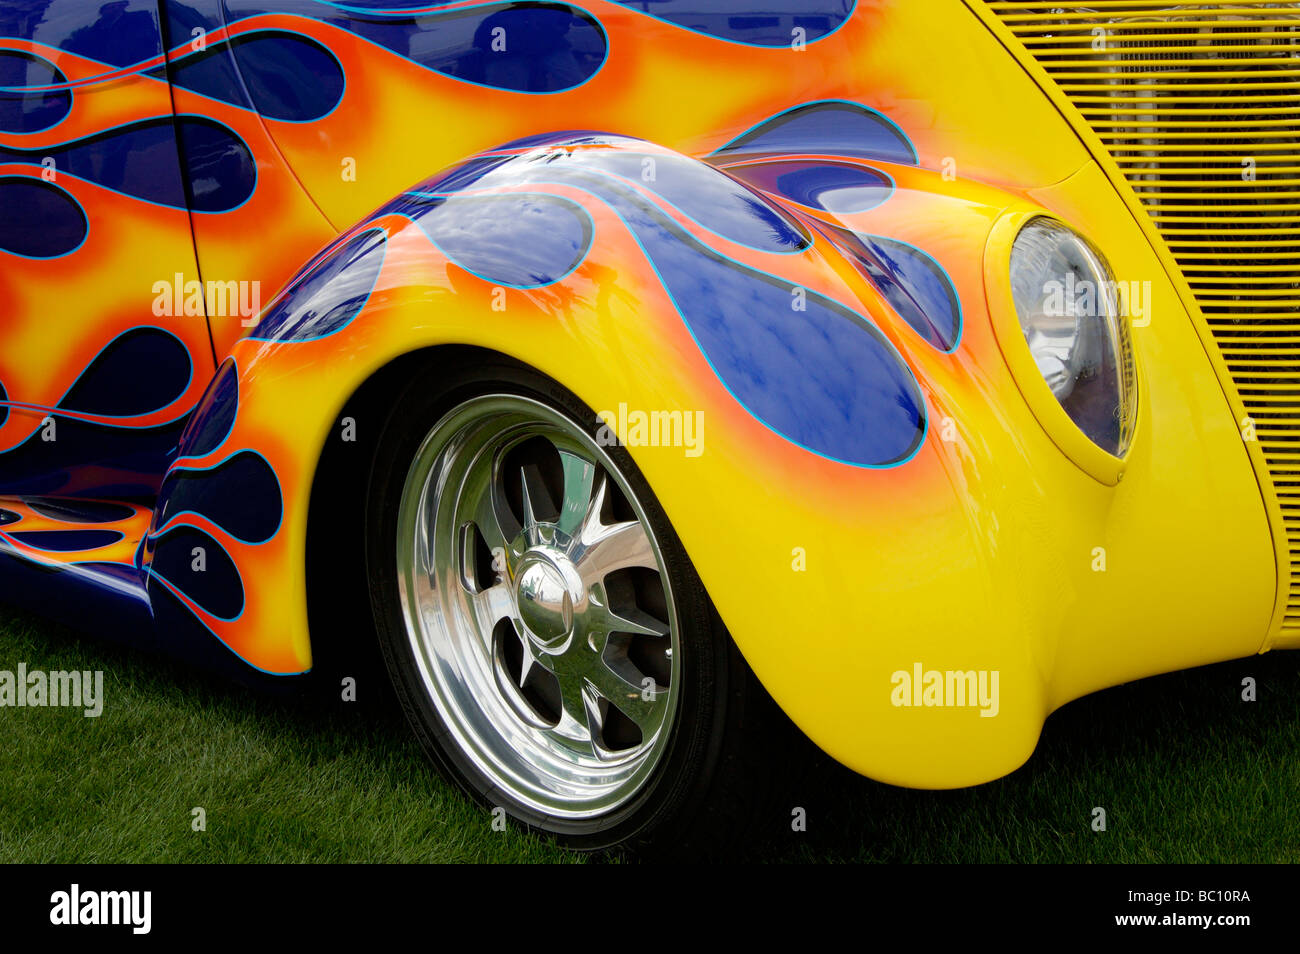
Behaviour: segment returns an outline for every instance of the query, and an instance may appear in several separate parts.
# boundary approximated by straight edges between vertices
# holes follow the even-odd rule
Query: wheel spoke
[[[507,546],[508,540],[505,530],[502,525],[494,503],[492,494],[489,492],[484,494],[479,506],[475,524],[489,548],[495,552],[499,548],[503,549]]]
[[[516,554],[512,552],[507,534],[496,506],[495,498],[490,485],[484,488],[478,499],[472,515],[475,525],[492,555],[494,571],[499,581],[505,583],[511,580]]]
[[[526,464],[520,468],[523,512],[523,529],[526,542],[531,546],[539,542],[538,526],[541,522],[539,506],[549,500],[549,492],[536,465]]]
[[[604,608],[603,618],[600,623],[607,633],[618,632],[636,636],[647,636],[662,637],[668,635],[670,629],[667,625],[648,613],[635,608],[616,613],[608,608]]]
[[[516,631],[515,636],[520,642],[522,646],[522,656],[520,668],[520,674],[516,684],[522,690],[527,684],[529,676],[534,667],[538,665],[532,647],[527,639],[519,636]]]
[[[514,607],[511,593],[507,585],[499,583],[479,592],[470,594],[470,604],[480,631],[489,638],[499,620],[514,617]]]
[[[631,567],[658,568],[653,546],[646,529],[637,521],[629,521],[608,525],[589,520],[584,529],[575,558],[580,574],[589,585],[602,580],[614,571]]]
[[[633,686],[598,660],[588,671],[586,679],[589,687],[594,689],[641,729],[643,735],[648,736],[653,733],[660,720],[660,701],[667,696],[667,691],[653,684],[649,687]]]
[[[579,676],[567,673],[562,676],[557,672],[561,698],[562,710],[559,722],[552,731],[576,746],[581,753],[594,755],[594,736],[599,730],[599,724],[593,726],[589,709],[590,701],[585,681]]]
[[[599,481],[602,500],[605,478],[598,476],[598,469],[594,463],[567,449],[560,449],[559,454],[562,462],[563,484],[562,499],[557,525],[562,532],[574,537],[588,521]]]

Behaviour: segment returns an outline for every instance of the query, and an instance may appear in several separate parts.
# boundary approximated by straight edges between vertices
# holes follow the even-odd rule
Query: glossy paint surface
[[[319,459],[349,395],[397,357],[454,342],[508,354],[555,378],[594,409],[698,413],[706,436],[698,457],[671,443],[630,446],[743,653],[780,704],[818,744],[853,768],[891,782],[946,788],[1011,772],[1031,753],[1046,713],[1076,695],[1140,676],[1258,650],[1273,601],[1270,536],[1248,460],[1204,352],[1146,239],[1056,110],[961,3],[849,2],[670,2],[430,3],[228,0],[152,3],[15,3],[0,12],[0,185],[58,226],[34,236],[29,212],[0,211],[0,290],[11,303],[0,360],[0,544],[7,590],[49,602],[71,591],[136,623],[138,639],[211,664],[284,677],[310,669],[306,566],[308,504]],[[1073,463],[1031,412],[992,328],[1000,304],[985,269],[1007,251],[992,238],[1004,216],[1051,209],[1103,248],[1121,278],[1151,281],[1157,319],[1139,335],[1144,415],[1119,486],[1104,486]],[[894,705],[892,675],[923,668],[999,673],[997,715],[969,707]],[[235,305],[158,315],[158,280],[235,282]],[[70,522],[51,517],[45,494],[99,501]],[[917,65],[920,47],[944,52],[933,69]],[[44,419],[57,423],[57,441],[41,440]]]
[[[776,255],[807,253],[813,243],[804,230],[784,213],[709,166],[633,140],[590,137],[552,144],[565,152],[562,160],[533,152],[493,166],[474,178],[450,173],[459,188],[496,201],[508,201],[520,187],[567,187],[613,211],[630,231],[723,386],[759,420],[790,441],[815,453],[859,466],[884,467],[902,463],[914,453],[926,429],[923,401],[914,378],[875,325],[866,316],[768,271],[760,256],[733,257],[677,224],[682,217],[746,250]],[[447,216],[463,215],[456,206],[465,192],[448,191],[436,180],[423,184],[378,213],[408,216],[429,235]],[[477,276],[492,284],[509,284],[507,275],[478,272]],[[456,231],[478,231],[477,223],[464,219]],[[490,245],[494,238],[484,231],[478,241]],[[572,269],[571,265],[543,284],[550,284]],[[640,172],[654,169],[647,183]]]

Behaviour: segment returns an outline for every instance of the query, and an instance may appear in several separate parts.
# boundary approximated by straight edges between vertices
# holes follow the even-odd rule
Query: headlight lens
[[[1042,217],[1029,220],[1014,241],[1011,256],[1011,287],[1020,325],[1039,371],[1068,416],[1095,445],[1117,457],[1124,456],[1132,433],[1136,407],[1136,383],[1127,321],[1122,315],[1120,291],[1102,258],[1084,239],[1059,222]]]

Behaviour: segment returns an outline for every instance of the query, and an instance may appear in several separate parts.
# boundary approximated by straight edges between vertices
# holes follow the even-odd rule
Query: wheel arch
[[[342,677],[360,668],[372,679],[385,679],[374,642],[368,587],[356,583],[367,578],[364,551],[366,493],[379,440],[391,410],[403,392],[427,375],[436,375],[443,369],[472,362],[509,362],[525,368],[529,366],[502,352],[471,345],[449,343],[430,345],[397,355],[377,369],[340,400],[333,432],[321,445],[312,480],[307,516],[305,581],[307,605],[307,624],[314,670],[325,678]],[[344,440],[352,427],[355,440]]]

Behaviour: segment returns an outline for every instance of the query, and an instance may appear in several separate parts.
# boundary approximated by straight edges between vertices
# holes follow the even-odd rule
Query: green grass
[[[266,698],[170,664],[90,641],[34,617],[0,610],[0,669],[104,670],[106,706],[98,720],[68,709],[0,709],[0,862],[228,862],[457,861],[554,862],[582,860],[516,828],[494,832],[489,815],[436,778],[392,706]],[[889,788],[855,776],[823,758],[802,770],[783,800],[807,811],[808,832],[790,833],[787,812],[756,832],[747,856],[765,860],[844,861],[1189,862],[1296,862],[1300,854],[1300,654],[1275,654],[1134,683],[1075,702],[1053,715],[1029,764],[1006,779],[973,789],[934,793]],[[1246,674],[1258,679],[1259,702],[1240,702],[1240,682]],[[1094,805],[1107,809],[1108,831],[1098,834],[1089,827]],[[206,809],[207,831],[191,831],[191,808]]]

